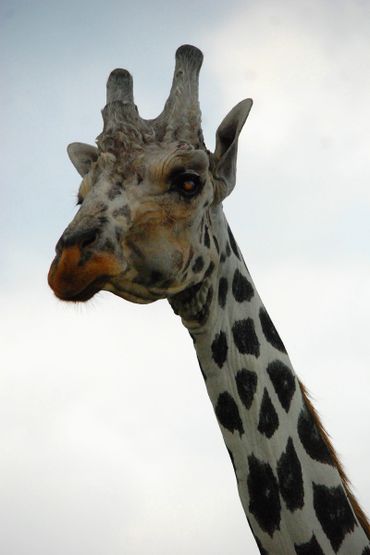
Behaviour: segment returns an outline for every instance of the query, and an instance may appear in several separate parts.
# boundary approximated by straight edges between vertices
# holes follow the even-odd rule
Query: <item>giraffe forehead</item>
[[[193,170],[201,174],[206,172],[209,167],[209,160],[207,154],[202,150],[195,150],[189,145],[184,145],[181,143],[174,148],[173,145],[164,146],[159,152],[150,154],[146,162],[147,170],[147,179],[155,181],[161,181],[168,178],[172,172],[177,171]]]
[[[98,197],[101,190],[108,195],[108,201],[115,201],[124,190],[128,190],[132,187],[141,186],[137,193],[141,200],[145,199],[146,194],[153,192],[152,187],[159,187],[158,192],[165,191],[171,181],[172,175],[176,173],[188,170],[192,170],[205,177],[209,167],[209,159],[207,153],[202,150],[196,150],[190,145],[186,143],[169,143],[165,144],[149,145],[139,151],[126,152],[126,156],[116,156],[110,153],[103,152],[93,166],[91,172],[84,177],[79,188],[79,197],[84,198],[91,190],[96,188]]]

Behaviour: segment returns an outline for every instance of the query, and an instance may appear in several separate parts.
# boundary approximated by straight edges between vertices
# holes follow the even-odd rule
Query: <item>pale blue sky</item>
[[[79,178],[66,156],[66,145],[73,141],[93,142],[101,130],[100,110],[105,104],[105,81],[112,68],[125,67],[133,73],[136,102],[145,118],[160,113],[171,83],[176,48],[183,43],[193,43],[205,52],[200,88],[205,138],[212,149],[215,129],[228,110],[242,98],[253,97],[254,105],[240,141],[238,184],[224,208],[263,299],[284,340],[300,378],[313,393],[320,412],[363,505],[370,513],[370,495],[368,423],[370,419],[369,387],[370,233],[370,109],[370,4],[366,1],[255,0],[240,2],[72,2],[3,0],[0,10],[1,114],[3,169],[0,191],[2,214],[0,221],[0,332],[2,351],[0,370],[0,473],[2,477],[0,552],[9,555],[116,555],[258,553],[241,510],[230,462],[209,403],[188,335],[164,302],[141,308],[104,293],[85,306],[75,308],[56,301],[46,286],[46,275],[57,239],[73,215]]]

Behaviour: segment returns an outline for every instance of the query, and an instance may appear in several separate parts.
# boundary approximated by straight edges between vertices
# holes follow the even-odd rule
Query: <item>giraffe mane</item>
[[[337,469],[349,501],[356,516],[358,521],[369,539],[370,539],[370,524],[367,516],[359,504],[353,492],[351,483],[347,476],[343,466],[331,442],[330,436],[325,429],[316,410],[311,401],[311,396],[307,389],[302,382],[298,380],[304,401],[309,412],[330,454],[332,460]]]

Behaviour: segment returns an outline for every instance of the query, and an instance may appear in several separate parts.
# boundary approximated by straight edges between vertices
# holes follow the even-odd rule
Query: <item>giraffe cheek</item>
[[[86,261],[86,254],[84,259],[80,250],[77,246],[64,248],[59,256],[55,258],[51,265],[48,276],[48,282],[55,295],[62,300],[81,301],[87,300],[100,290],[109,278],[117,275],[123,271],[116,259],[111,253],[93,253]]]
[[[182,246],[172,235],[167,229],[159,228],[157,226],[146,224],[148,225],[136,228],[134,233],[130,233],[125,239],[123,247],[123,257],[129,261],[129,266],[137,272],[137,277],[135,281],[148,286],[166,282],[173,279],[177,274],[181,268],[184,255]]]
[[[146,283],[150,286],[162,285],[163,286],[172,284],[176,278],[181,267],[183,256],[180,250],[174,249],[168,249],[160,256],[154,255],[148,258],[146,266],[143,275],[147,275],[149,279]]]

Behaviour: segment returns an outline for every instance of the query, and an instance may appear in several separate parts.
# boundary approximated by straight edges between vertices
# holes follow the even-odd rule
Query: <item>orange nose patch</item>
[[[78,246],[64,248],[59,257],[58,255],[51,264],[48,276],[48,282],[57,297],[63,300],[86,300],[95,294],[102,286],[107,279],[121,273],[121,268],[117,260],[112,254],[106,253],[98,253],[92,254],[91,258],[83,264],[80,264],[81,258],[81,252]]]

